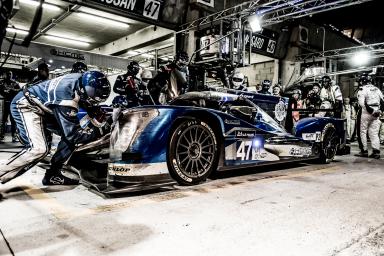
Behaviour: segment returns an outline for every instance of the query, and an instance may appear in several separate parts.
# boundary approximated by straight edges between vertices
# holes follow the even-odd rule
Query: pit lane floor
[[[106,199],[87,190],[84,186],[68,187],[45,187],[41,185],[43,170],[36,168],[5,185],[0,185],[0,192],[6,192],[4,201],[0,201],[0,228],[4,237],[0,236],[0,255],[9,255],[11,250],[16,255],[264,255],[384,255],[384,160],[363,159],[350,156],[336,157],[336,162],[326,165],[297,164],[273,167],[264,167],[260,170],[249,170],[225,173],[221,178],[193,187],[183,187]],[[2,159],[10,153],[0,153]],[[352,154],[356,152],[356,147],[352,147]]]

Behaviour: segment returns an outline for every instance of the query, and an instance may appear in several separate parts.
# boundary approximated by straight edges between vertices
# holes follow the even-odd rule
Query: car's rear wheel
[[[328,163],[332,162],[336,154],[339,143],[339,139],[337,135],[335,127],[331,124],[327,124],[324,128],[323,131],[322,144],[319,161],[321,163]]]
[[[171,177],[175,179],[180,185],[194,185],[206,180],[206,179],[217,167],[219,150],[218,152],[217,136],[211,127],[204,121],[197,119],[184,119],[172,131],[168,148],[167,161],[168,167]]]

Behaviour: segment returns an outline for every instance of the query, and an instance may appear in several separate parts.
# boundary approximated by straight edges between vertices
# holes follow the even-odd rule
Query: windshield
[[[217,92],[211,92],[207,93],[201,92],[191,92],[183,95],[171,102],[171,105],[200,107],[218,110],[230,114],[254,125],[259,129],[269,132],[282,133],[286,133],[285,129],[278,124],[279,123],[252,101],[245,97],[236,95]]]
[[[257,105],[257,111],[256,120],[255,124],[257,128],[267,131],[271,131],[281,133],[286,133],[285,129],[279,125],[276,121],[263,110],[259,107]]]

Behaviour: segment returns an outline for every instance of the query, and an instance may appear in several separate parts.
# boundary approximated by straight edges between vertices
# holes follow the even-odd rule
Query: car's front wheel
[[[167,162],[170,175],[181,185],[194,185],[206,180],[206,179],[217,167],[219,150],[218,152],[217,136],[211,127],[204,121],[197,119],[184,119],[172,131],[168,147]]]
[[[324,128],[322,134],[322,144],[319,161],[321,163],[328,163],[332,162],[336,154],[339,143],[339,139],[336,133],[336,130],[333,124],[328,123]]]

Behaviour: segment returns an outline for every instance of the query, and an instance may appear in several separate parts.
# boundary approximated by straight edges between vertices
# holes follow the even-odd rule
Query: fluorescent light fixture
[[[136,55],[140,53],[141,52],[131,50],[126,53],[129,55]]]
[[[29,33],[29,32],[24,30],[18,29],[7,27],[6,30],[7,32],[14,33],[21,35],[28,35]]]
[[[368,63],[370,58],[370,55],[368,51],[360,51],[358,52],[357,52],[353,55],[352,60],[353,64],[358,65],[364,65]]]
[[[153,58],[154,56],[154,55],[146,53],[142,53],[144,54],[139,55],[145,58]]]
[[[113,20],[109,18],[104,18],[102,17],[89,14],[80,12],[78,12],[77,15],[84,19],[86,21],[92,21],[92,20],[100,23],[104,23],[109,25],[118,27],[123,28],[128,28],[129,26],[128,24],[118,21]]]
[[[61,37],[54,36],[48,35],[43,36],[49,40],[58,42],[63,43],[75,45],[79,46],[86,47],[90,46],[90,43],[82,41],[75,40]]]
[[[256,15],[249,16],[248,18],[248,22],[250,26],[252,31],[254,32],[258,32],[262,30],[261,24],[261,20],[259,16],[255,14]]]
[[[43,8],[49,10],[56,11],[60,11],[61,9],[61,8],[55,5],[50,4],[46,3],[43,3]],[[39,2],[31,0],[20,0],[20,2],[26,4],[37,7],[39,4]]]
[[[94,16],[97,16],[105,18],[110,19],[124,23],[129,23],[129,19],[124,17],[113,14],[106,12],[93,9],[83,7],[78,11],[85,13],[90,14]]]

